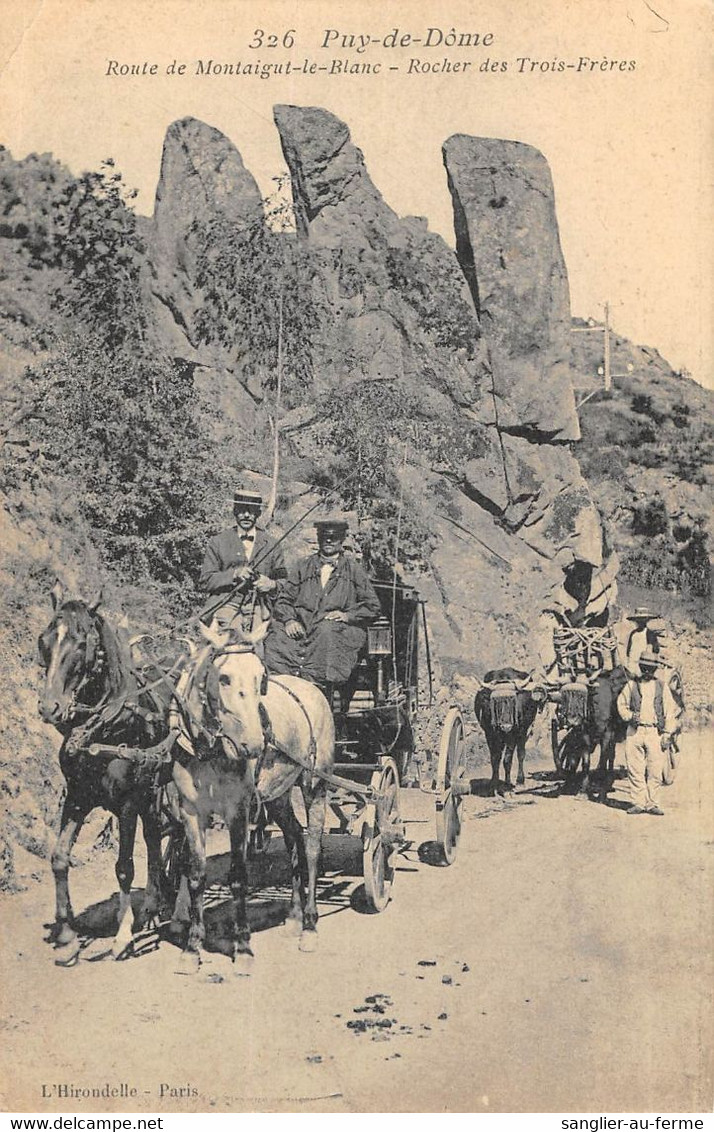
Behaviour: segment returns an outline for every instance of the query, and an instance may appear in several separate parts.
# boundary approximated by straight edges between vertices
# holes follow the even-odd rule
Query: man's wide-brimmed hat
[[[340,516],[330,516],[315,520],[314,525],[318,533],[322,531],[331,530],[337,533],[344,534],[349,528],[349,522]]]
[[[241,488],[234,490],[233,501],[233,506],[246,505],[261,508],[263,503],[263,499],[259,493]]]
[[[628,616],[627,620],[633,621],[644,620],[652,620],[657,619],[659,615],[644,607],[637,607],[632,614]]]
[[[650,651],[646,651],[639,657],[639,665],[641,669],[643,666],[654,667],[654,668],[658,667],[660,662],[658,657]]]

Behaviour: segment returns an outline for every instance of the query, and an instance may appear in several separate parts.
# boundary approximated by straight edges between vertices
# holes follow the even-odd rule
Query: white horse
[[[204,940],[203,902],[206,874],[205,832],[210,814],[217,813],[229,827],[231,850],[229,882],[235,904],[233,960],[243,967],[249,965],[253,955],[246,909],[247,885],[247,846],[251,803],[256,796],[266,804],[269,815],[281,828],[292,865],[292,898],[287,920],[300,934],[300,950],[313,950],[316,945],[316,881],[325,814],[326,783],[314,771],[330,773],[334,759],[334,721],[326,698],[314,684],[292,676],[269,677],[263,662],[254,650],[267,631],[267,622],[255,630],[202,628],[212,647],[209,653],[195,663],[193,699],[203,706],[203,722],[192,753],[181,749],[173,766],[173,778],[178,791],[181,816],[187,839],[187,875],[190,903],[190,926],[182,963],[188,969],[197,969]],[[292,808],[291,789],[297,783],[302,788],[308,828],[304,832]],[[205,741],[209,731],[213,741]]]

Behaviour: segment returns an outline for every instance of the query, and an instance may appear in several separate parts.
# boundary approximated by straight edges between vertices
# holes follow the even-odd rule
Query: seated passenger
[[[348,523],[341,519],[327,519],[316,522],[318,552],[298,562],[289,572],[274,606],[272,623],[265,641],[265,661],[270,673],[298,675],[321,686],[330,698],[333,685],[343,685],[349,680],[367,636],[365,627],[377,618],[381,611],[379,599],[362,565],[342,550]]]
[[[275,598],[280,581],[287,575],[281,549],[274,540],[256,525],[262,509],[262,499],[259,494],[242,488],[235,490],[233,500],[234,526],[209,539],[198,583],[208,594],[200,616],[207,621],[213,616],[219,626],[226,625],[246,610],[252,612],[254,593],[269,601]]]

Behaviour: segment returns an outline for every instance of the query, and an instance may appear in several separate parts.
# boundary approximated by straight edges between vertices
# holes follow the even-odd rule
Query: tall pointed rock
[[[580,438],[570,374],[570,310],[567,274],[560,243],[550,169],[544,156],[530,145],[506,140],[456,135],[447,140],[442,150],[453,202],[458,258],[470,287],[490,352],[498,423],[501,429],[540,433],[561,441]]]

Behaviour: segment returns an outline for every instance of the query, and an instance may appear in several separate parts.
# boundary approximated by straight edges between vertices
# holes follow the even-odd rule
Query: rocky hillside
[[[585,331],[577,323],[573,335],[573,378],[579,400],[582,440],[577,449],[577,457],[605,523],[608,540],[617,548],[621,561],[620,577],[629,582],[706,598],[711,592],[708,522],[712,512],[714,395],[680,373],[676,373],[654,349],[636,346],[614,333],[610,335],[612,388],[606,395],[602,387],[603,339],[600,326],[595,322]]]
[[[457,135],[444,143],[444,167],[454,205],[455,252],[419,218],[398,216],[380,194],[345,124],[323,109],[279,106],[274,118],[290,173],[290,198],[267,208],[232,139],[193,118],[176,122],[167,130],[153,217],[136,217],[114,166],[77,180],[48,155],[17,162],[0,150],[0,347],[3,358],[5,487],[2,625],[6,640],[0,707],[5,723],[1,785],[9,802],[2,837],[6,883],[11,883],[15,849],[44,855],[57,809],[56,737],[36,721],[34,640],[48,613],[47,593],[56,574],[85,596],[103,584],[108,609],[125,612],[136,629],[172,624],[197,604],[192,582],[205,538],[228,520],[230,491],[239,475],[267,492],[276,451],[281,471],[273,527],[280,534],[321,494],[352,515],[355,544],[375,570],[388,569],[394,557],[425,595],[439,680],[453,686],[502,663],[534,668],[549,647],[549,609],[601,611],[616,599],[617,549],[635,583],[672,585],[672,575],[644,575],[643,557],[653,538],[666,539],[677,580],[702,576],[706,479],[699,468],[711,400],[652,353],[616,340],[612,369],[628,374],[607,402],[595,395],[578,411],[575,403],[596,388],[596,336],[572,334],[566,269],[560,246],[550,173],[544,156],[525,144]],[[289,537],[287,556],[304,553],[312,533],[302,528]]]

